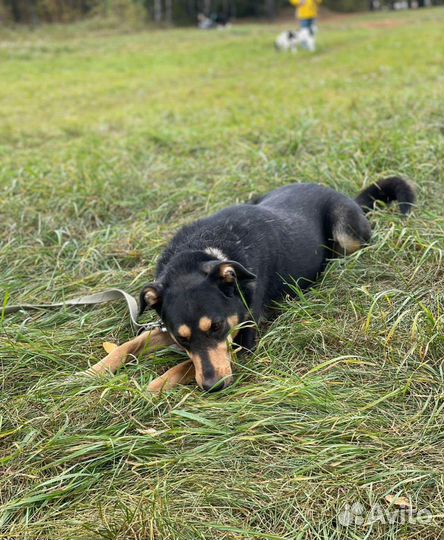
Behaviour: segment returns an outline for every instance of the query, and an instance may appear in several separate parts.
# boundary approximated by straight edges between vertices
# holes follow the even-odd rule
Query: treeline
[[[280,9],[289,5],[288,0],[0,0],[0,23],[12,23],[37,24],[41,22],[69,22],[91,17],[112,17],[122,19],[141,18],[158,23],[175,24],[187,24],[194,23],[198,14],[203,13],[208,16],[215,14],[221,14],[229,18],[256,17],[264,17],[273,18],[278,15]],[[428,5],[442,5],[444,0],[406,0],[405,2],[393,0],[324,0],[323,4],[330,9],[340,11],[356,11],[387,8],[395,9],[401,7],[424,7]]]
[[[287,3],[276,0],[264,0],[260,1],[250,0],[0,0],[0,20],[18,23],[35,23],[39,21],[52,22],[65,22],[77,20],[89,17],[113,17],[128,18],[143,16],[149,21],[172,23],[186,23],[195,22],[198,14],[203,13],[207,15],[214,13],[223,13],[227,16],[233,18],[250,16],[254,17],[275,16],[281,4]]]

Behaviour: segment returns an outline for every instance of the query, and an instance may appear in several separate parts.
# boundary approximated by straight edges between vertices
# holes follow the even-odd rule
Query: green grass
[[[404,175],[417,185],[418,207],[408,219],[402,219],[392,208],[373,213],[374,239],[369,247],[330,266],[319,286],[297,300],[285,300],[278,318],[263,327],[256,355],[235,361],[236,384],[220,394],[205,395],[190,385],[155,398],[145,390],[151,378],[178,360],[171,351],[131,363],[113,378],[67,383],[69,375],[102,357],[103,340],[125,341],[131,334],[124,308],[117,303],[99,308],[22,313],[2,318],[0,337],[0,539],[286,539],[307,538],[436,539],[443,527],[442,435],[444,331],[443,267],[442,78],[442,9],[417,12],[340,18],[321,24],[317,54],[277,55],[271,46],[278,26],[235,26],[228,32],[201,33],[193,29],[126,33],[83,25],[2,32],[0,44],[0,284],[11,303],[57,301],[65,297],[119,286],[135,293],[152,276],[157,256],[179,225],[251,196],[294,181],[320,182],[353,196],[369,182],[391,173]],[[403,523],[399,514],[392,523],[370,522],[370,508],[376,504],[392,512],[384,498],[389,494],[406,496],[416,510],[428,510],[431,517],[424,523]],[[346,527],[340,524],[338,514],[354,503],[362,504],[365,521]]]

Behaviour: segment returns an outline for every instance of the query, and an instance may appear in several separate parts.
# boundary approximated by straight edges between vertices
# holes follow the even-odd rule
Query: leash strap
[[[75,298],[62,302],[47,304],[30,304],[8,305],[1,310],[5,314],[9,314],[21,311],[52,308],[70,306],[93,305],[106,303],[112,301],[124,299],[127,305],[132,326],[137,333],[145,330],[149,330],[158,327],[163,329],[163,325],[160,321],[146,324],[141,324],[137,322],[138,310],[138,305],[136,299],[131,295],[120,289],[109,289],[102,292]]]

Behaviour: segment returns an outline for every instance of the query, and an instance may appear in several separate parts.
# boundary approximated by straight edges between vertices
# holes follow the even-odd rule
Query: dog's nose
[[[215,380],[206,380],[202,385],[202,389],[206,392],[216,392],[221,390],[225,388],[231,384],[231,378],[227,378],[229,379]]]
[[[221,390],[225,387],[225,383],[222,379],[222,381],[214,381],[204,382],[202,385],[202,389],[206,392],[216,392]]]

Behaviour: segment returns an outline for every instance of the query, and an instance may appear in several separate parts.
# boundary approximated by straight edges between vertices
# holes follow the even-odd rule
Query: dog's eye
[[[216,321],[212,323],[210,331],[212,333],[216,333],[220,332],[223,328],[223,322],[219,321]]]

